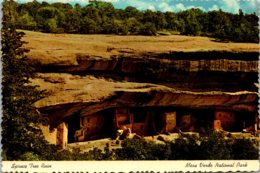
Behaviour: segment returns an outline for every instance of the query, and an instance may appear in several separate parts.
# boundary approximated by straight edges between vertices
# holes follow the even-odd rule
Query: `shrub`
[[[209,135],[203,138],[202,139],[199,149],[198,156],[199,159],[212,160],[219,160],[228,159],[232,159],[231,155],[231,151],[229,147],[228,142],[225,138],[224,134],[223,133],[215,132],[210,132]]]
[[[55,153],[52,156],[53,160],[224,160],[235,159],[239,160],[244,159],[258,159],[258,144],[257,140],[248,139],[244,139],[226,138],[223,133],[210,132],[207,136],[203,137],[189,136],[183,136],[173,141],[169,141],[164,143],[159,143],[149,142],[144,139],[126,139],[122,141],[121,148],[111,150],[108,145],[102,150],[95,148],[87,152],[82,153],[79,149],[75,149],[71,151],[65,150]],[[35,161],[39,158],[35,155],[30,155],[30,153],[24,154]]]
[[[245,160],[258,159],[259,155],[258,153],[259,151],[259,142],[257,140],[253,139],[247,139],[243,138],[241,139],[235,139],[232,145],[231,146],[231,150],[233,158],[233,159],[237,160],[241,160],[241,159]]]
[[[189,136],[185,137],[181,137],[177,139],[173,142],[171,142],[171,155],[170,159],[173,160],[193,160],[197,159],[199,148],[199,139],[196,137],[192,136]]]
[[[158,144],[150,142],[148,142],[143,139],[137,139],[129,140],[131,139],[127,139],[122,142],[122,148],[115,151],[118,160],[159,160],[168,159],[168,158],[170,154],[170,149],[169,145],[163,144]]]
[[[40,161],[41,160],[40,156],[39,156],[36,154],[31,152],[27,152],[25,153],[20,156],[20,160],[25,161]]]
[[[153,36],[151,35],[156,35],[156,28],[154,24],[155,23],[146,22],[148,23],[146,23],[140,27],[139,34],[144,35]]]

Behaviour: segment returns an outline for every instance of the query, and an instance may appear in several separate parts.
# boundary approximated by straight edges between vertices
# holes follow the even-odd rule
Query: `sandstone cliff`
[[[44,34],[26,31],[25,41],[29,43],[24,47],[31,50],[28,55],[31,64],[35,67],[39,74],[38,78],[32,80],[32,84],[39,85],[39,89],[46,90],[46,97],[35,103],[39,110],[49,117],[53,127],[65,118],[83,109],[90,114],[113,107],[184,107],[206,109],[227,109],[237,111],[243,111],[256,112],[258,96],[256,84],[258,77],[258,55],[259,45],[255,44],[229,43],[221,43],[215,42],[205,37],[168,36],[154,37],[133,36],[89,35]]]
[[[212,91],[202,92],[182,91],[160,85],[145,83],[124,82],[120,82],[98,78],[91,76],[84,76],[86,77],[68,74],[56,74],[51,73],[47,74],[39,74],[39,78],[32,81],[35,84],[40,85],[40,89],[43,89],[47,91],[46,97],[34,104],[43,112],[49,115],[52,123],[57,124],[64,118],[74,114],[82,110],[90,114],[110,108],[119,107],[179,107],[200,108],[204,109],[209,108],[230,109],[238,111],[251,111],[249,112],[257,111],[257,101],[258,97],[256,92],[243,91],[237,92],[228,92]]]

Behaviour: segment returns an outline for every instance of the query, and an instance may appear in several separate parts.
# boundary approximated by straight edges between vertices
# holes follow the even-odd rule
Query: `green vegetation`
[[[31,152],[27,152],[20,156],[18,160],[35,160],[33,161],[42,160],[258,160],[258,141],[255,139],[251,139],[241,138],[243,139],[228,138],[224,137],[223,134],[213,132],[207,136],[202,137],[190,136],[181,137],[173,141],[159,143],[149,142],[144,139],[126,139],[122,141],[121,146],[123,148],[115,149],[110,150],[109,146],[105,147],[104,150],[99,149],[95,148],[87,152],[83,152],[78,149],[68,150],[63,150],[59,151],[54,149],[52,150],[42,150],[42,154],[40,155]]]
[[[3,74],[2,82],[3,108],[3,114],[1,128],[2,126],[2,140],[3,150],[2,154],[3,160],[39,160],[48,158],[47,154],[51,154],[55,150],[54,146],[50,145],[45,141],[41,131],[37,128],[37,124],[47,122],[33,106],[33,103],[38,100],[43,96],[42,92],[37,90],[35,86],[28,85],[29,79],[34,77],[33,69],[29,66],[26,58],[24,55],[25,50],[21,48],[21,47],[24,42],[20,40],[24,34],[20,32],[16,32],[14,24],[15,20],[14,9],[15,3],[6,0],[3,4],[3,26],[1,31],[2,39],[2,54]]]
[[[49,4],[45,2],[40,3],[35,0],[24,4],[16,4],[18,20],[16,24],[19,29],[33,30],[38,31],[54,33],[64,33],[99,34],[117,34],[126,35],[130,34],[153,35],[157,33],[176,33],[195,36],[200,35],[213,37],[220,41],[253,42],[259,43],[258,15],[254,14],[244,14],[241,9],[238,14],[227,13],[220,10],[216,11],[204,12],[199,9],[191,9],[175,13],[173,12],[164,12],[147,10],[145,11],[140,11],[135,8],[130,6],[123,9],[115,9],[111,3],[93,0],[87,5],[82,8],[78,3],[74,6],[67,3],[60,3],[60,2]]]
[[[111,4],[98,2],[95,1],[86,7],[82,8],[77,5],[73,8],[67,4],[56,3],[51,5],[44,2],[40,4],[36,1],[25,4],[18,5],[13,1],[4,0],[3,5],[3,26],[1,31],[2,41],[2,54],[3,74],[2,85],[3,105],[2,138],[3,150],[2,154],[3,160],[156,160],[205,159],[258,159],[258,142],[250,139],[227,139],[221,134],[212,133],[205,137],[198,138],[194,137],[183,137],[171,142],[167,142],[164,144],[159,144],[148,142],[143,139],[137,140],[123,140],[121,149],[110,150],[108,145],[103,151],[98,148],[82,154],[79,150],[69,151],[64,150],[58,151],[56,147],[44,140],[41,130],[37,128],[37,124],[46,123],[46,121],[32,104],[43,97],[43,93],[37,90],[36,86],[28,85],[35,74],[33,70],[29,65],[26,57],[24,54],[27,50],[21,48],[24,43],[21,39],[24,34],[16,31],[16,26],[20,24],[20,28],[41,30],[48,32],[54,32],[63,31],[69,32],[104,33],[123,32],[153,34],[159,29],[168,26],[174,30],[175,25],[171,25],[166,21],[150,19],[149,15],[156,15],[160,16],[173,15],[171,19],[179,16],[173,13],[157,13],[149,11],[141,12],[130,6],[124,10],[115,10]],[[129,20],[127,27],[125,28],[124,18]],[[101,27],[95,24],[99,22],[108,27]],[[82,22],[88,26],[88,30],[80,25]],[[197,25],[191,22],[189,27]],[[146,22],[142,25],[141,21],[145,19]],[[83,12],[88,9],[92,12]],[[201,27],[196,27],[195,32]],[[93,18],[87,16],[93,14]],[[142,17],[137,15],[146,14]],[[100,16],[101,12],[106,14]],[[111,22],[110,18],[115,19]],[[18,6],[18,12],[15,10]],[[113,27],[111,26],[117,26],[120,28]]]
[[[202,137],[190,136],[181,137],[173,141],[163,143],[159,143],[149,142],[143,139],[127,139],[123,140],[121,144],[122,148],[109,150],[109,146],[105,147],[104,151],[96,148],[88,152],[82,153],[78,150],[69,151],[65,150],[59,152],[55,154],[54,159],[57,160],[258,160],[258,142],[254,139],[244,139],[246,138],[239,139],[231,138],[227,138],[221,133],[212,132],[206,136]]]

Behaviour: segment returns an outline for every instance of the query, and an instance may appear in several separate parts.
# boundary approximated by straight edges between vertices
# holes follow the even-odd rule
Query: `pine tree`
[[[41,131],[36,125],[44,122],[44,119],[32,104],[38,100],[43,96],[42,92],[36,89],[36,86],[29,85],[30,79],[34,77],[33,69],[28,64],[28,60],[24,54],[26,50],[21,47],[24,43],[21,39],[24,33],[15,31],[15,1],[3,1],[3,26],[1,31],[2,39],[2,74],[2,97],[3,108],[2,127],[2,136],[3,154],[2,152],[3,159],[10,160],[18,160],[31,159],[27,157],[30,155],[33,160],[43,159],[46,158],[46,153],[45,148],[51,146],[44,139]]]

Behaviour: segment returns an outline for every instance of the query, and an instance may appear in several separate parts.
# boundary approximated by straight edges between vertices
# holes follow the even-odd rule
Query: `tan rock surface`
[[[116,94],[114,93],[120,91],[131,92],[148,92],[152,90],[169,90],[169,88],[163,86],[152,84],[141,83],[127,82],[118,82],[110,80],[107,80],[103,78],[96,78],[93,76],[83,76],[74,75],[63,73],[39,73],[38,78],[32,79],[32,85],[39,85],[41,90],[46,90],[46,97],[38,101],[35,105],[38,107],[43,107],[56,105],[61,104],[71,103],[86,102],[86,103],[93,102],[99,102],[106,99]]]
[[[214,91],[202,92],[182,91],[160,85],[145,83],[123,82],[118,82],[101,78],[96,78],[92,76],[80,76],[68,74],[59,74],[49,73],[45,74],[39,74],[38,78],[32,80],[32,84],[39,85],[41,90],[47,90],[47,96],[34,104],[41,110],[47,111],[52,123],[59,123],[65,117],[70,116],[79,111],[87,112],[88,115],[106,109],[120,106],[128,107],[161,106],[170,106],[177,107],[181,106],[193,108],[205,108],[216,107],[226,109],[253,111],[257,110],[256,102],[258,97],[256,92],[243,91],[237,92],[228,92]]]
[[[96,78],[93,76],[82,76],[67,74],[48,73],[46,74],[39,74],[38,78],[32,80],[32,85],[39,85],[41,90],[46,90],[48,95],[44,98],[34,104],[38,107],[43,107],[69,103],[88,102],[94,103],[101,102],[119,93],[144,93],[148,95],[153,95],[150,100],[146,100],[147,106],[159,105],[163,105],[167,106],[167,104],[172,105],[191,105],[195,106],[220,105],[224,103],[232,105],[233,104],[239,103],[239,95],[247,95],[241,103],[249,102],[253,102],[255,99],[255,92],[244,91],[236,92],[230,92],[212,91],[202,92],[182,91],[160,85],[146,83],[124,82],[119,82],[102,78]],[[130,97],[127,99],[130,100]]]
[[[78,65],[76,60],[77,54],[96,56],[104,58],[108,58],[112,55],[127,54],[135,54],[152,52],[153,53],[166,53],[170,51],[214,51],[212,50],[221,51],[246,52],[258,52],[260,48],[259,44],[249,43],[225,43],[217,42],[210,38],[206,37],[194,37],[178,35],[164,36],[129,36],[107,35],[90,35],[68,34],[51,34],[28,31],[22,31],[26,34],[23,38],[23,40],[29,43],[23,46],[31,50],[28,55],[29,58],[34,60],[43,64],[55,64],[57,63],[67,65]]]
[[[28,56],[34,64],[46,65],[45,68],[53,68],[52,70],[62,69],[64,73],[39,73],[38,78],[32,80],[32,85],[40,85],[39,89],[48,91],[45,97],[34,104],[46,115],[50,117],[51,126],[55,126],[66,117],[74,114],[80,111],[84,111],[90,114],[106,109],[116,107],[127,107],[162,106],[198,108],[215,108],[252,111],[257,111],[257,104],[258,94],[255,92],[243,91],[233,92],[211,91],[188,91],[183,88],[175,89],[174,84],[167,87],[163,85],[147,83],[141,83],[125,81],[117,81],[107,78],[100,77],[108,71],[136,75],[143,73],[142,69],[160,70],[160,67],[172,68],[176,70],[183,69],[187,71],[196,72],[207,67],[212,71],[234,72],[238,71],[256,73],[258,65],[258,63],[255,59],[247,61],[246,57],[242,60],[196,60],[192,61],[188,60],[170,61],[166,58],[158,61],[152,58],[151,61],[141,57],[135,57],[135,55],[147,54],[168,53],[172,51],[182,51],[186,52],[197,51],[214,51],[247,52],[259,52],[259,44],[243,43],[222,43],[216,42],[206,37],[192,37],[176,35],[168,36],[127,36],[105,35],[86,35],[64,34],[52,34],[40,33],[29,31],[24,31],[26,34],[23,39],[29,43],[24,46],[30,50]],[[82,72],[89,71],[102,71],[98,78],[90,75],[81,76],[68,74],[74,72]],[[166,78],[175,72],[170,71],[169,74],[158,74],[159,78]],[[119,63],[118,55],[126,55],[126,58]],[[132,59],[127,59],[127,56],[132,56]]]

